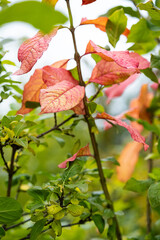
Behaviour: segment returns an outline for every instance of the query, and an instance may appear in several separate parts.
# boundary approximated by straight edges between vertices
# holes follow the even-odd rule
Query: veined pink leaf
[[[26,101],[39,102],[39,97],[40,91],[41,89],[45,89],[47,87],[45,83],[43,82],[42,77],[42,69],[36,69],[33,75],[31,76],[29,81],[25,84],[23,94],[22,107],[18,110],[17,114],[26,114],[33,110],[34,109],[26,108],[25,106]],[[64,67],[65,69],[67,62],[70,60],[66,59],[64,60],[58,61],[51,65],[52,66],[55,68]]]
[[[122,151],[118,159],[118,161],[120,164],[121,165],[117,167],[117,175],[119,180],[123,182],[125,182],[131,177],[134,170],[134,169],[139,157],[139,153],[143,146],[141,143],[137,142],[131,142],[127,144]]]
[[[85,115],[85,112],[83,100],[81,100],[81,102],[77,105],[70,110],[72,110],[78,115]]]
[[[86,156],[92,156],[90,152],[89,145],[88,143],[85,147],[78,149],[80,150],[71,157],[66,160],[57,166],[60,168],[66,168],[67,167],[67,163],[70,162],[74,161],[77,157]]]
[[[138,78],[139,74],[135,73],[137,74],[134,74],[128,78],[128,79],[123,82],[119,83],[121,84],[116,84],[112,86],[105,89],[104,91],[107,96],[107,104],[109,104],[109,103],[113,98],[118,97],[122,95],[124,91],[128,86],[129,85],[133,82]]]
[[[18,53],[18,59],[21,63],[21,68],[13,74],[18,75],[24,74],[30,71],[37,61],[43,54],[44,51],[46,51],[52,38],[55,36],[58,30],[58,26],[57,28],[53,28],[55,29],[49,34],[44,35],[43,33],[39,32],[32,38],[29,39],[24,42],[20,47]]]
[[[41,113],[52,113],[67,110],[71,109],[80,103],[84,96],[85,92],[85,91],[84,87],[77,85],[76,85],[71,82],[67,81],[63,81],[58,83],[53,86],[51,86],[46,89],[42,89],[40,92],[40,99],[41,109]]]
[[[42,76],[44,83],[48,86],[52,86],[62,81],[66,80],[73,83],[73,84],[78,85],[78,81],[77,81],[73,78],[71,72],[67,70],[62,68],[55,68],[51,66],[46,66],[43,68],[43,72]]]
[[[145,143],[145,138],[142,136],[141,136],[139,132],[131,126],[130,126],[124,122],[119,119],[116,118],[111,116],[111,115],[108,114],[104,112],[100,114],[98,113],[96,117],[96,118],[109,120],[114,123],[114,122],[120,126],[125,127],[129,132],[133,140],[137,142],[142,143],[144,145],[144,149],[145,151],[147,150],[149,146]]]
[[[98,62],[92,72],[91,79],[90,77],[89,82],[94,82],[105,86],[114,84],[122,82],[127,79],[132,75],[140,71],[137,69],[128,69],[120,66],[115,62],[108,62],[102,59],[100,62]]]
[[[109,62],[115,62],[120,66],[126,68],[138,68],[139,64],[139,60],[138,62],[134,57],[130,56],[130,55],[129,51],[108,51],[104,49],[101,48],[94,43],[90,40],[87,46],[85,54],[93,53],[97,54],[103,58],[105,60]]]
[[[150,67],[150,62],[146,59],[137,53],[133,52],[130,52],[130,57],[132,57],[139,62],[138,69],[145,69]]]
[[[90,20],[89,20],[86,18],[82,18],[80,25],[94,24],[97,29],[98,27],[101,31],[106,32],[106,26],[108,21],[108,17],[98,17],[98,18]],[[130,32],[130,30],[126,28],[124,32],[122,34],[126,36],[127,37]]]
[[[82,5],[86,5],[96,1],[97,0],[82,0]]]

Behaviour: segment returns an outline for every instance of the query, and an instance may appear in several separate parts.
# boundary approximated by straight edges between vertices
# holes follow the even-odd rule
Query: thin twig
[[[7,171],[8,172],[9,172],[9,168],[4,156],[3,147],[0,143],[0,150],[2,158],[3,161],[6,167]]]
[[[57,126],[57,116],[55,112],[54,115],[55,127]]]
[[[63,125],[71,119],[74,118],[78,117],[78,115],[74,114],[71,115],[71,116],[56,126],[55,126],[47,131],[42,133],[37,136],[37,138],[40,138],[53,131],[59,129],[59,127]]]
[[[16,145],[12,145],[12,152],[11,161],[8,174],[8,184],[7,193],[7,197],[10,197],[11,193],[12,181],[13,176],[15,172],[14,171],[14,161],[16,150],[17,150]]]
[[[7,231],[11,229],[15,228],[29,221],[31,221],[30,217],[29,219],[23,221],[14,225],[8,226],[10,227],[5,228],[5,231]]]
[[[102,90],[103,86],[100,86],[98,90],[95,94],[95,95],[92,96],[90,100],[90,102],[91,102],[97,97],[101,90]]]

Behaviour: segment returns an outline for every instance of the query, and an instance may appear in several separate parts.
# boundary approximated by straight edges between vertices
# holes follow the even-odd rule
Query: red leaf
[[[135,142],[131,142],[127,144],[122,151],[119,158],[118,159],[119,164],[120,162],[120,166],[117,167],[117,171],[118,179],[123,182],[125,182],[131,177],[134,170],[134,169],[139,157],[139,153],[143,146],[141,143]]]
[[[58,83],[53,86],[49,87],[46,89],[42,89],[40,92],[40,99],[41,109],[41,113],[52,113],[71,109],[80,103],[84,96],[85,91],[84,87],[77,85],[76,85],[71,82],[65,80],[63,81]]]
[[[43,54],[44,51],[46,51],[52,38],[55,36],[58,30],[58,28],[56,28],[49,34],[47,34],[45,35],[40,32],[37,33],[34,37],[27,40],[20,46],[18,53],[18,59],[21,63],[21,66],[19,70],[14,73],[14,74],[19,75],[24,74],[30,71],[37,61]]]
[[[107,104],[109,104],[109,103],[113,98],[118,97],[122,95],[124,91],[127,87],[129,85],[138,78],[139,74],[134,74],[131,76],[125,81],[119,84],[116,84],[112,86],[105,89],[105,94],[106,94],[108,98],[107,99]]]
[[[100,56],[105,60],[109,62],[115,62],[120,66],[126,68],[138,68],[139,64],[139,60],[138,62],[134,57],[130,56],[130,55],[129,51],[108,51],[99,47],[94,43],[90,40],[87,46],[85,54],[94,53],[98,54]]]
[[[26,114],[33,110],[25,107],[25,103],[28,101],[39,102],[39,99],[40,89],[45,89],[47,87],[45,83],[43,82],[42,77],[42,69],[36,69],[34,73],[30,78],[29,82],[25,84],[24,89],[23,96],[22,105],[21,109],[16,113],[19,114]],[[66,67],[66,62],[67,64],[68,60],[62,60],[57,62],[53,64],[52,65],[52,66],[57,67]]]
[[[100,114],[98,113],[96,117],[96,118],[109,120],[114,123],[114,122],[120,126],[125,127],[129,132],[133,140],[137,142],[142,143],[144,145],[144,149],[145,151],[147,150],[149,146],[145,143],[145,138],[142,136],[141,136],[139,132],[131,126],[128,125],[124,122],[119,119],[115,118],[108,114],[104,112]]]
[[[131,57],[138,61],[139,62],[138,69],[145,69],[150,67],[150,62],[146,59],[137,53],[133,52],[130,52],[130,57]]]
[[[75,160],[77,157],[84,156],[91,156],[90,149],[89,150],[89,145],[88,143],[85,147],[78,149],[80,150],[71,157],[66,160],[57,166],[60,168],[66,168],[67,166],[67,162],[71,162]]]
[[[120,66],[114,62],[108,62],[104,60],[100,60],[102,61],[98,62],[92,72],[91,79],[90,77],[89,82],[94,82],[105,86],[114,84],[122,82],[127,79],[132,75],[140,71],[136,69],[128,69]]]
[[[80,103],[71,109],[72,110],[78,115],[85,115],[85,112],[83,100],[80,102]]]
[[[98,17],[98,18],[90,20],[89,20],[86,18],[82,18],[80,25],[93,24],[95,25],[95,27],[100,29],[101,31],[106,32],[106,25],[108,21],[108,18],[106,17]],[[122,34],[126,36],[127,38],[128,34],[129,36],[130,30],[126,28],[124,32]]]
[[[73,84],[78,85],[78,81],[77,81],[73,78],[71,73],[67,70],[62,68],[55,68],[51,66],[45,66],[43,69],[43,75],[42,75],[44,83],[48,86],[52,86],[64,80],[66,80],[73,83]]]
[[[97,0],[82,0],[82,5],[86,5],[96,1]]]

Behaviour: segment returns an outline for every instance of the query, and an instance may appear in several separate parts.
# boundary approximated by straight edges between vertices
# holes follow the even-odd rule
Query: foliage
[[[75,68],[69,70],[68,63],[71,59],[63,59],[40,69],[36,69],[24,87],[24,91],[21,90],[20,81],[12,80],[12,73],[7,71],[6,65],[16,65],[11,61],[5,59],[4,44],[9,40],[5,39],[0,42],[0,105],[9,97],[23,103],[18,111],[9,111],[7,115],[2,116],[0,122],[0,154],[1,172],[5,182],[0,198],[0,238],[5,240],[44,239],[81,239],[102,239],[115,240],[144,239],[153,240],[160,239],[159,217],[160,211],[160,170],[159,166],[160,148],[160,83],[159,78],[160,72],[160,58],[159,53],[160,31],[159,0],[154,3],[137,0],[131,1],[133,7],[116,6],[108,11],[104,15],[94,19],[83,18],[77,27],[88,25],[93,25],[107,34],[109,49],[96,45],[91,39],[87,44],[85,53],[80,56],[77,49],[75,33],[76,29],[73,25],[73,19],[69,0],[64,0],[68,11],[69,26],[64,24],[67,19],[63,14],[55,10],[55,6],[58,0],[44,0],[43,3],[32,1],[22,2],[11,5],[8,1],[3,0],[0,5],[0,25],[14,21],[23,21],[31,24],[39,30],[36,35],[22,43],[18,52],[18,58],[21,63],[20,69],[15,72],[14,76],[28,73],[47,50],[50,42],[61,29],[65,28],[70,31],[73,40]],[[142,86],[138,97],[130,101],[129,109],[117,116],[111,116],[108,112],[114,98],[121,96],[126,88],[136,80],[142,75],[147,83]],[[84,79],[82,75],[81,60],[90,55],[95,64],[89,79]],[[109,48],[115,48],[120,40],[122,35],[130,45],[129,49],[125,51],[113,51]],[[137,23],[132,25],[131,29],[127,29],[127,22],[133,17],[137,17]],[[82,5],[95,4],[99,0],[82,0]],[[86,90],[93,85],[95,92],[88,98]],[[40,162],[41,168],[34,167],[36,156]],[[103,123],[103,133],[99,129],[99,118]],[[149,14],[144,17],[141,10],[145,10]],[[140,54],[147,54],[148,60],[150,55],[150,62]],[[118,131],[121,139],[114,132],[115,127]],[[134,141],[130,142],[127,131]],[[107,97],[106,105],[101,101]],[[125,128],[126,132],[122,132],[121,127]],[[45,164],[50,167],[45,171]],[[58,146],[62,149],[57,153]],[[66,231],[68,227],[70,236]],[[68,154],[64,161],[67,150]],[[55,162],[56,157],[60,160]],[[147,222],[143,221],[146,216]],[[58,167],[64,169],[59,171]]]

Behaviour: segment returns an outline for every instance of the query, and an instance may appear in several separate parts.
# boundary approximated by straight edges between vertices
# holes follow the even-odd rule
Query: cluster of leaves
[[[142,239],[155,240],[160,238],[160,234],[151,229],[150,208],[160,213],[160,188],[159,167],[152,169],[153,161],[159,157],[160,153],[159,102],[160,104],[159,65],[160,59],[159,55],[151,54],[151,63],[140,55],[148,53],[156,48],[160,36],[159,1],[154,2],[132,1],[136,10],[129,7],[118,6],[111,9],[103,16],[90,20],[83,18],[78,27],[91,24],[107,34],[109,42],[112,47],[116,46],[122,35],[126,37],[128,43],[134,44],[126,51],[109,51],[97,45],[91,40],[87,44],[85,53],[80,57],[78,53],[74,34],[75,30],[73,23],[69,0],[66,0],[70,22],[70,28],[58,24],[63,24],[67,20],[65,16],[54,9],[57,0],[42,2],[21,2],[5,8],[0,13],[0,24],[18,20],[30,23],[40,30],[36,35],[22,44],[17,55],[22,67],[13,74],[21,75],[29,72],[47,49],[52,38],[56,36],[57,32],[64,28],[68,28],[72,34],[75,50],[75,56],[76,68],[69,70],[67,65],[70,59],[65,59],[36,70],[25,85],[23,93],[22,106],[18,111],[16,116],[4,116],[0,123],[0,150],[5,170],[8,176],[7,185],[7,197],[0,197],[0,237],[9,238],[13,236],[19,239],[37,239],[41,235],[46,239],[54,239],[62,234],[62,228],[82,224],[93,221],[102,237],[111,240],[122,239],[117,218],[118,213],[114,211],[113,203],[106,186],[105,178],[111,178],[114,170],[103,167],[102,162],[117,165],[117,176],[122,181],[126,183],[123,189],[142,194],[147,190],[149,199],[147,212],[148,220],[148,226],[142,237],[133,234],[133,238],[128,237],[131,233],[123,231],[126,239]],[[24,173],[23,166],[18,165],[22,155],[27,149],[35,154],[30,144],[34,143],[37,147],[43,144],[38,139],[55,130],[70,136],[75,136],[71,133],[82,120],[87,123],[94,153],[92,157],[88,144],[81,148],[77,140],[72,156],[60,164],[58,168],[66,168],[62,174],[50,175],[50,181],[41,186],[36,186],[35,176]],[[98,131],[96,124],[97,119],[105,120],[104,126],[105,130],[117,125],[126,128],[134,141],[127,144],[120,155],[118,161],[113,157],[100,161],[95,135]],[[129,110],[119,116],[114,117],[105,112],[103,107],[97,103],[98,96],[102,96],[103,87],[109,104],[113,98],[121,96],[126,88],[139,77],[141,73],[145,75],[154,83],[148,91],[148,84],[143,85],[139,97],[131,102]],[[16,95],[11,90],[21,93],[21,89],[16,85],[20,82],[11,80],[10,75],[3,66],[14,63],[5,60],[0,62],[0,72],[1,102],[11,95],[17,100]],[[139,157],[139,153],[142,148],[146,151],[150,147],[150,154],[146,157],[150,167],[147,179],[139,180],[131,177]],[[39,131],[42,121],[36,123],[28,119],[38,118],[37,111],[33,110],[41,105],[41,114],[48,113],[54,113],[55,126],[48,130],[43,124],[43,131]],[[95,66],[89,79],[84,83],[81,72],[80,62],[83,57],[90,54],[95,61]],[[16,199],[18,198],[20,192],[27,192],[28,200],[22,210],[18,201],[9,197],[14,186],[17,186]],[[61,123],[57,125],[57,117],[60,117],[59,112],[70,110],[75,112],[67,118],[67,114]],[[127,27],[127,14],[137,18],[138,22],[132,26],[130,31]],[[87,99],[85,88],[92,84],[96,88],[95,94]],[[97,166],[87,168],[88,157],[96,160]],[[97,176],[100,178],[101,186],[104,192],[97,192],[96,180]],[[83,0],[82,5],[94,4],[95,0]],[[150,133],[151,142],[146,143],[146,139],[141,135],[144,131],[145,137]],[[148,12],[148,18],[142,17],[140,9]],[[59,128],[72,119],[68,129]],[[10,160],[5,153],[9,148],[11,152]],[[59,143],[63,146],[63,139],[56,138]],[[130,125],[123,121],[124,118],[131,121]],[[5,53],[1,47],[1,60]],[[23,118],[23,114],[27,114],[28,118]],[[125,212],[128,207],[122,207]],[[44,18],[39,18],[42,14]],[[103,230],[107,229],[107,233]]]

